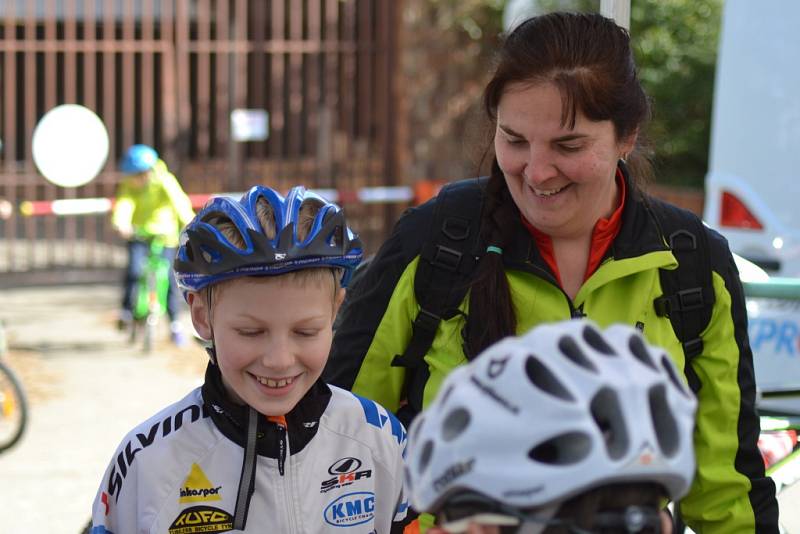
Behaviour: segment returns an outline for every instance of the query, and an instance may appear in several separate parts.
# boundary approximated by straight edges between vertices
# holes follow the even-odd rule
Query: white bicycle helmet
[[[437,513],[448,500],[460,494],[477,494],[508,507],[523,509],[553,506],[594,487],[618,483],[654,482],[663,486],[669,498],[678,499],[687,493],[694,475],[695,465],[692,436],[696,401],[668,354],[648,345],[638,331],[619,324],[602,331],[586,320],[575,320],[539,326],[522,337],[507,338],[488,348],[471,363],[450,373],[432,404],[411,425],[405,470],[412,503],[416,510]]]

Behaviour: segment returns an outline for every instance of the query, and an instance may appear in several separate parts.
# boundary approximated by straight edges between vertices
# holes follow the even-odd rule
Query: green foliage
[[[475,154],[480,144],[474,135],[480,127],[475,120],[481,91],[491,69],[491,62],[502,28],[503,0],[405,0],[405,31],[414,37],[407,40],[404,55],[404,73],[409,83],[406,88],[410,114],[407,178],[457,178],[475,173]],[[722,5],[723,0],[631,0],[631,35],[641,80],[653,102],[654,116],[645,133],[653,149],[656,179],[659,183],[701,187],[707,169],[714,73]],[[567,10],[599,10],[600,0],[538,0],[538,11]]]
[[[721,15],[722,0],[631,0],[631,33],[641,80],[647,92],[653,100],[654,114],[648,133],[655,152],[656,178],[661,183],[701,187],[707,170],[714,74]]]
[[[666,184],[702,187],[707,168],[715,65],[722,4],[723,0],[631,0],[631,36],[641,81],[653,103],[654,116],[645,133],[652,147],[657,181]],[[599,10],[598,0],[539,0],[540,7],[547,11],[558,9],[585,10]]]

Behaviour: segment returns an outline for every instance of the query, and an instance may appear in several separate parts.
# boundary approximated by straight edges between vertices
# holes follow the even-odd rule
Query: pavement
[[[180,350],[169,343],[166,321],[153,355],[145,355],[139,346],[130,345],[128,336],[114,329],[120,289],[112,286],[73,286],[68,287],[8,290],[0,291],[0,320],[4,321],[9,345],[8,361],[20,377],[28,394],[30,407],[29,425],[23,438],[15,447],[0,455],[0,500],[3,518],[0,534],[16,534],[39,532],[77,534],[89,520],[91,505],[105,469],[122,437],[134,426],[201,383],[207,356],[198,344]]]
[[[122,437],[133,427],[201,383],[206,361],[205,353],[198,344],[179,349],[169,343],[167,325],[153,355],[145,355],[139,346],[131,346],[127,335],[116,330],[115,325],[119,288],[107,285],[80,285],[76,286],[0,290],[0,319],[5,325],[9,346],[8,361],[19,375],[26,389],[30,406],[29,427],[19,444],[0,456],[0,499],[2,514],[0,534],[20,534],[34,532],[78,534],[89,520],[91,505],[105,469]],[[783,490],[779,498],[782,522],[787,533],[800,533],[800,483]]]

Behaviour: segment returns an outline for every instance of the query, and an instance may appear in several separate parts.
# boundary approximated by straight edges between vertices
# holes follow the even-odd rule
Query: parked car
[[[771,274],[784,277],[800,277],[800,109],[800,70],[797,58],[800,53],[800,3],[795,0],[774,0],[770,2],[754,2],[750,0],[726,0],[724,7],[716,72],[709,165],[703,218],[727,238],[733,251],[761,266]],[[776,346],[787,355],[793,326],[778,325]],[[754,339],[764,344],[770,343],[772,322],[756,322]],[[796,342],[793,348],[795,355],[798,350]]]
[[[760,395],[758,404],[762,410],[800,415],[800,280],[770,277],[767,272],[748,260],[733,254],[745,288],[749,338],[753,354],[757,388]],[[773,295],[770,299],[764,295]]]

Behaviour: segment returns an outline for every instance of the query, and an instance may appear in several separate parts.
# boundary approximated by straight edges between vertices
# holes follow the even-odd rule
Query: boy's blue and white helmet
[[[183,293],[197,291],[214,283],[243,276],[275,275],[312,267],[342,268],[344,272],[341,279],[342,286],[346,286],[353,270],[363,258],[362,242],[347,225],[343,211],[336,205],[300,186],[294,187],[285,198],[274,190],[264,186],[254,186],[237,201],[227,197],[217,197],[211,200],[184,229],[174,264],[176,280]],[[322,204],[304,241],[298,239],[297,226],[301,205],[309,200]],[[275,219],[276,235],[272,240],[267,236],[256,214],[256,206],[262,197],[271,205]],[[237,247],[212,223],[216,218],[232,222],[244,241],[244,248]]]

